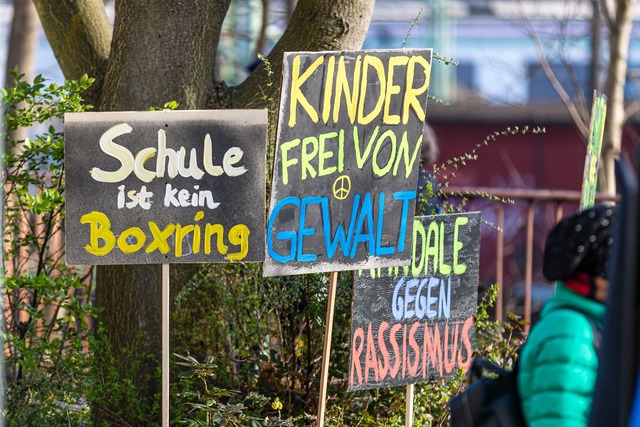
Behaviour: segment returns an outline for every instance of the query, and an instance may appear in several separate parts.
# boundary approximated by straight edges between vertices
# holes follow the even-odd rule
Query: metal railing
[[[505,312],[505,290],[510,290],[519,279],[524,281],[523,317],[530,325],[532,318],[532,285],[535,272],[541,272],[541,265],[534,264],[534,234],[537,225],[541,243],[549,230],[563,215],[565,206],[572,205],[576,210],[581,196],[580,191],[514,189],[479,187],[446,187],[439,190],[447,202],[464,200],[468,202],[465,210],[471,211],[482,204],[483,218],[484,224],[489,224],[498,231],[494,233],[495,243],[487,238],[487,234],[483,233],[481,250],[491,253],[489,258],[495,258],[494,273],[488,281],[501,284],[495,306],[495,320],[503,321]],[[521,233],[511,233],[515,240],[521,239],[524,250],[524,262],[523,271],[508,275],[508,281],[505,275],[505,261],[514,258],[514,250],[505,251],[505,228],[509,229],[514,220],[524,218]],[[25,254],[17,254],[5,260],[5,272],[12,273],[17,268],[27,268],[29,257]],[[552,213],[551,221],[541,221],[535,209],[543,205],[546,212],[550,206]],[[54,253],[62,253],[62,238],[55,238],[48,249]],[[597,201],[609,200],[614,202],[618,196],[608,196],[598,195]],[[36,224],[40,222],[35,218],[30,218]],[[520,203],[524,203],[524,208],[516,206]],[[486,211],[492,211],[492,215],[486,215]],[[480,270],[487,269],[481,263]],[[15,257],[22,257],[17,263]],[[85,280],[91,280],[89,276]],[[13,267],[18,265],[23,267]]]
[[[524,291],[523,314],[527,330],[532,320],[532,286],[534,275],[534,266],[537,272],[541,272],[541,265],[534,265],[534,233],[537,223],[542,245],[549,230],[562,218],[566,206],[571,205],[576,211],[582,194],[578,191],[519,189],[514,189],[479,187],[446,187],[439,190],[447,202],[463,200],[467,202],[466,210],[471,211],[481,203],[483,208],[495,209],[495,223],[490,225],[496,230],[495,237],[495,276],[491,282],[500,284],[495,308],[495,318],[499,321],[504,320],[505,308],[505,290],[513,287],[515,281],[524,280]],[[512,276],[510,283],[505,283],[504,264],[507,255],[505,251],[505,218],[516,219],[511,215],[517,215],[520,220],[524,217],[523,233],[511,233],[517,240],[524,233],[524,269],[521,273],[522,277]],[[543,207],[543,212],[548,212],[551,208],[552,216],[551,221],[542,221],[536,215],[537,207]],[[599,194],[595,201],[618,201],[618,196],[608,196]],[[511,212],[512,207],[524,203],[524,208],[520,207]],[[482,240],[488,240],[484,232]],[[484,247],[481,240],[481,249]],[[480,265],[481,272],[484,267]],[[509,256],[515,256],[512,252]]]

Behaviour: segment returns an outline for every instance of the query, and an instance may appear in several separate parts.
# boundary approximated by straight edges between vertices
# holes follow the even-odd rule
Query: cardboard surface
[[[269,276],[334,271],[407,264],[410,258],[410,246],[423,125],[425,119],[432,53],[430,49],[407,49],[340,52],[285,52],[272,191],[267,227],[264,275]]]
[[[265,172],[267,115],[266,110],[208,110],[204,111],[179,111],[72,113],[65,115],[66,208],[66,260],[68,264],[126,264],[260,261],[264,259]]]
[[[470,213],[415,217],[411,265],[407,267],[362,270],[354,274],[354,293],[352,305],[352,321],[349,384],[350,391],[383,387],[398,386],[454,376],[458,367],[469,368],[475,338],[474,317],[476,313],[480,239],[480,213]]]

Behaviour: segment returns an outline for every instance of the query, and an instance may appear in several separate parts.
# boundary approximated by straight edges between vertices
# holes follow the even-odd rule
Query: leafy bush
[[[159,418],[161,407],[161,390],[145,390],[135,385],[134,378],[144,374],[140,368],[148,360],[157,362],[153,355],[146,354],[140,350],[143,346],[145,336],[141,334],[134,341],[131,347],[115,349],[110,346],[108,340],[101,339],[108,331],[100,324],[95,334],[89,338],[90,346],[88,377],[91,382],[91,386],[87,388],[87,399],[91,408],[92,420],[98,420],[101,426],[155,426],[159,424]],[[160,368],[150,375],[159,382],[162,374]]]
[[[266,415],[261,415],[260,411],[265,408],[270,399],[252,391],[243,397],[239,392],[218,388],[212,385],[212,380],[215,380],[218,368],[213,362],[213,358],[209,356],[202,362],[197,361],[194,357],[173,354],[179,360],[175,364],[187,368],[180,373],[181,380],[178,387],[181,391],[177,393],[179,406],[188,408],[184,418],[178,422],[192,426],[204,426],[217,425],[262,427],[281,426],[294,427],[292,418],[281,420],[281,414],[282,404],[278,398],[274,399],[270,406],[270,413]]]
[[[261,273],[258,265],[211,265],[177,297],[179,303],[173,317],[181,324],[176,333],[180,336],[178,347],[187,351],[198,348],[198,358],[206,360],[201,372],[207,372],[208,385],[218,391],[231,389],[238,390],[225,398],[253,408],[256,417],[268,417],[270,413],[267,404],[262,411],[241,399],[256,392],[273,400],[278,399],[283,405],[282,416],[289,417],[295,425],[312,425],[317,405],[317,390],[323,342],[324,312],[326,308],[326,276],[317,275],[259,280]],[[347,392],[351,303],[351,273],[341,273],[339,277],[332,347],[326,421],[329,426],[404,426],[405,388],[386,388],[353,392]],[[499,285],[494,285],[488,289],[478,305],[475,354],[484,356],[505,366],[510,366],[523,339],[523,321],[512,315],[510,322],[501,323],[489,320],[489,311],[495,302]],[[449,417],[448,400],[464,387],[466,379],[461,370],[455,378],[415,385],[414,416],[416,425],[447,426]],[[205,395],[182,392],[180,406],[192,406],[192,411],[211,412],[223,410],[219,400],[211,400],[206,407],[201,406]],[[196,359],[189,356],[178,356],[189,359],[181,364],[197,366]],[[208,349],[217,349],[216,355],[203,356]],[[195,319],[203,325],[189,324],[187,319]],[[292,336],[283,331],[297,331]]]
[[[172,314],[172,324],[175,328],[173,347],[177,353],[191,355],[201,360],[210,355],[214,364],[218,366],[215,382],[218,387],[238,390],[244,394],[255,390],[271,398],[280,397],[284,406],[284,412],[293,415],[301,415],[318,401],[315,380],[319,377],[324,336],[324,325],[327,303],[328,275],[319,274],[290,277],[263,278],[261,264],[215,264],[203,265],[200,273],[190,281],[176,297],[176,308]],[[348,342],[350,318],[351,274],[341,274],[338,286],[338,299],[334,327],[334,352],[332,356],[331,375],[338,379],[347,377],[344,367],[348,366]]]
[[[92,107],[83,105],[81,94],[93,81],[87,77],[59,86],[47,83],[39,75],[31,85],[16,75],[16,87],[2,90],[2,106],[6,116],[6,131],[2,136],[8,149],[4,156],[6,198],[4,205],[6,312],[5,340],[8,393],[4,416],[9,425],[90,425],[92,415],[100,414],[102,425],[157,426],[160,409],[160,389],[140,390],[131,379],[142,374],[138,367],[151,356],[142,353],[138,347],[115,349],[99,338],[107,332],[103,329],[91,337],[93,320],[98,312],[92,304],[91,269],[64,266],[62,246],[53,243],[61,236],[64,217],[64,154],[63,135],[57,128],[64,113],[84,111]],[[173,377],[171,385],[172,425],[300,426],[314,424],[322,358],[328,290],[328,274],[316,274],[287,277],[263,278],[261,264],[205,264],[176,297],[172,318]],[[352,272],[340,272],[336,297],[328,387],[327,424],[333,426],[404,426],[404,387],[347,392],[352,289]],[[498,288],[494,285],[480,303],[476,323],[476,353],[509,367],[521,342],[522,321],[514,317],[504,323],[489,321],[488,308],[494,303]],[[461,372],[455,379],[415,385],[415,424],[442,427],[448,423],[447,401],[465,384]],[[10,133],[21,127],[30,128],[47,123],[38,137],[13,140]],[[161,375],[159,371],[152,374],[158,385]],[[429,187],[427,196],[435,196],[435,188]],[[174,375],[179,366],[183,371],[180,376]],[[147,404],[151,395],[155,403]]]
[[[65,112],[80,112],[92,107],[83,103],[81,95],[94,81],[84,75],[79,81],[68,81],[63,85],[49,84],[39,75],[31,84],[22,80],[23,76],[14,74],[16,85],[2,90],[1,103],[5,121],[2,136],[6,149],[2,156],[5,197],[3,201],[4,235],[5,332],[3,336],[6,351],[7,403],[4,413],[9,425],[67,425],[85,420],[89,412],[84,397],[87,384],[86,369],[86,342],[96,310],[91,303],[91,270],[65,267],[61,242],[64,213],[64,155],[63,134],[57,127]],[[42,133],[32,138],[15,140],[13,136],[18,129],[36,127],[43,128]]]

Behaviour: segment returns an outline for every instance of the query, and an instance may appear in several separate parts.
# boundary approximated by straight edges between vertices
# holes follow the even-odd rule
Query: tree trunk
[[[111,111],[146,110],[150,107],[162,107],[166,102],[177,101],[181,110],[203,109],[214,85],[215,50],[220,36],[222,23],[231,0],[212,1],[208,0],[194,0],[186,2],[156,0],[152,1],[121,1],[116,3],[113,48],[106,76],[101,111]]]
[[[286,0],[286,7],[287,15],[288,19],[291,19],[297,3],[297,0]]]
[[[628,54],[632,23],[633,0],[616,0],[616,13],[614,21],[610,28],[610,49],[609,66],[605,90],[608,99],[607,104],[607,113],[603,140],[602,157],[602,166],[605,178],[600,187],[607,194],[613,195],[616,191],[614,160],[620,155],[623,128],[625,123],[624,88],[626,81]]]
[[[599,187],[602,192],[611,195],[615,194],[616,188],[614,162],[620,153],[623,128],[626,122],[625,111],[624,87],[626,82],[628,50],[632,24],[632,18],[633,0],[615,0],[614,17],[609,16],[608,1],[604,0],[592,0],[593,13],[592,26],[592,56],[591,61],[593,77],[592,78],[593,88],[597,88],[599,84],[598,77],[600,70],[599,60],[600,40],[600,28],[598,22],[604,19],[609,28],[609,62],[606,72],[607,77],[604,88],[604,92],[607,97],[607,110],[599,172]],[[536,45],[541,65],[550,82],[561,98],[583,138],[588,142],[588,116],[583,117],[579,112],[575,103],[569,96],[558,80],[554,76],[539,40],[529,25],[529,32]]]
[[[599,4],[599,0],[591,0],[592,11],[591,26],[591,49],[589,85],[592,90],[596,90],[600,92],[600,75],[601,63],[600,58],[602,47],[602,36],[601,32],[602,28],[602,22]],[[588,100],[591,100],[591,94],[588,90],[586,94]]]
[[[117,366],[104,366],[106,376],[109,369],[116,369],[121,375],[131,371],[132,367],[123,365],[124,361],[118,359],[117,354],[122,348],[132,349],[138,337],[142,343],[141,348],[137,348],[135,352],[146,358],[155,356],[157,361],[161,361],[161,348],[156,344],[161,342],[161,310],[162,304],[161,265],[138,265],[133,268],[121,265],[101,266],[98,270],[98,284],[96,290],[96,305],[105,308],[98,319],[107,327],[107,337],[99,337],[107,340],[118,362]],[[155,364],[142,362],[134,378],[128,378],[139,387],[140,396],[148,396],[151,401],[153,395],[161,392],[161,382],[150,380],[156,369]],[[117,421],[104,415],[117,412],[108,408],[107,412],[99,408],[93,408],[92,414],[94,426],[101,426],[106,421],[113,423]],[[149,414],[160,424],[160,414]]]
[[[153,402],[154,396],[161,393],[161,383],[157,376],[157,370],[162,359],[162,274],[160,265],[111,265],[98,267],[96,294],[96,306],[105,308],[98,318],[107,328],[107,337],[100,337],[107,340],[115,355],[123,348],[132,349],[138,340],[142,346],[136,349],[141,362],[134,378],[130,378],[138,388],[139,395],[148,399],[147,403]],[[199,269],[198,264],[181,264],[170,266],[171,302],[182,287]],[[112,407],[109,411],[94,410],[92,413],[94,426],[100,426],[107,421],[113,423],[117,421],[104,416],[109,413],[115,413]],[[131,366],[122,365],[123,361],[116,359],[118,365],[104,368],[116,368],[121,374],[130,372]],[[151,422],[147,425],[161,424],[161,413],[149,414],[149,419],[156,419],[156,423]]]
[[[267,74],[265,64],[259,65],[253,73],[249,75],[245,81],[232,90],[232,105],[236,108],[261,108],[270,107],[275,111],[280,89],[280,78],[282,71],[282,59],[284,51],[320,51],[349,50],[360,49],[367,33],[374,5],[375,0],[299,0],[286,30],[267,58],[274,77],[274,85],[268,86]]]
[[[160,107],[170,101],[177,100],[180,109],[263,106],[267,105],[257,89],[263,86],[269,74],[264,67],[259,67],[242,86],[233,90],[233,97],[229,96],[227,88],[214,80],[215,51],[230,0],[177,2],[123,0],[116,3],[115,20],[113,32],[99,0],[35,0],[46,33],[66,78],[79,78],[84,72],[98,79],[88,100],[104,111],[146,110],[149,106]],[[129,265],[125,266],[98,266],[96,304],[105,308],[99,319],[107,326],[109,344],[116,351],[124,347],[130,348],[138,335],[144,334],[143,355],[155,355],[160,361],[161,345],[161,271],[158,265]],[[364,40],[373,8],[373,0],[304,0],[297,6],[291,25],[268,59],[279,77],[282,54],[285,50],[335,50],[359,48]],[[160,390],[160,382],[149,381],[158,364],[144,364],[133,381],[152,399],[153,393]],[[197,270],[196,265],[176,265],[171,268],[172,293],[183,285]],[[279,92],[279,79],[277,76],[269,94],[274,103]],[[96,426],[101,424],[100,414],[96,414]]]
[[[5,73],[5,87],[14,86],[14,78],[11,72],[17,69],[19,74],[24,74],[25,80],[29,81],[33,79],[35,54],[37,44],[38,30],[38,16],[32,0],[13,0],[13,7],[14,14],[12,19]],[[11,134],[10,139],[17,141],[24,140],[27,136],[27,128],[20,127]],[[15,146],[11,148],[15,152],[18,146]]]
[[[286,31],[269,56],[269,62],[275,73],[273,78],[263,64],[254,70],[244,83],[231,90],[222,83],[215,81],[215,54],[223,21],[231,0],[158,1],[122,0],[116,3],[113,37],[100,0],[35,0],[45,30],[66,78],[78,78],[83,72],[98,79],[89,100],[103,111],[147,110],[149,106],[160,107],[170,101],[177,101],[180,109],[274,107],[278,99],[282,57],[283,51],[359,49],[364,41],[375,0],[300,0]],[[158,265],[129,265],[125,266],[99,266],[97,272],[97,305],[104,307],[100,319],[108,328],[108,340],[115,350],[130,346],[140,333],[147,335],[143,352],[157,355],[160,361],[161,343],[161,271]],[[197,265],[176,265],[171,267],[172,292],[182,286],[195,273]],[[146,364],[134,380],[143,390],[158,391],[161,383],[150,382],[147,376],[157,368],[157,364]],[[274,83],[267,89],[269,78]]]
[[[38,16],[32,0],[13,0],[13,9],[14,13],[11,25],[11,32],[9,37],[9,41],[6,66],[5,82],[4,87],[13,85],[13,77],[11,73],[14,69],[18,69],[19,73],[24,74],[27,81],[33,79],[35,52],[37,44],[38,30]]]
[[[79,79],[84,73],[96,79],[95,83],[85,96],[87,103],[95,106],[99,105],[103,79],[106,70],[111,44],[112,28],[101,0],[34,0],[44,30],[55,56],[66,79]]]

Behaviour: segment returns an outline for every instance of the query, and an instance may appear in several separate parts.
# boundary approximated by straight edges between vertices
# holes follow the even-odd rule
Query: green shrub
[[[107,340],[100,339],[108,332],[101,324],[95,333],[90,339],[90,350],[88,376],[92,384],[87,390],[87,399],[91,408],[92,420],[99,420],[101,426],[157,426],[160,420],[155,417],[161,413],[161,390],[148,390],[137,387],[134,379],[141,375],[147,375],[140,368],[146,361],[150,360],[157,363],[154,356],[140,351],[146,338],[141,334],[136,337],[131,347],[125,348],[113,349]],[[160,368],[151,375],[159,385],[162,374]],[[151,395],[153,399],[146,397]]]
[[[6,299],[8,303],[4,341],[6,348],[7,404],[3,414],[9,426],[90,425],[92,415],[101,419],[102,425],[158,425],[161,372],[143,373],[139,368],[148,357],[137,347],[114,349],[99,338],[107,333],[103,328],[92,338],[92,323],[97,313],[92,304],[91,268],[74,269],[63,264],[63,252],[52,251],[52,241],[61,233],[64,216],[64,155],[63,134],[52,123],[37,137],[15,141],[10,136],[14,130],[61,119],[65,112],[86,111],[80,94],[93,82],[87,77],[59,86],[46,84],[40,75],[30,85],[17,76],[16,87],[2,90],[2,106],[6,116],[4,160],[6,197],[4,211]],[[317,405],[329,285],[327,273],[263,279],[261,263],[240,264],[205,264],[176,297],[172,318],[172,348],[175,353],[172,364],[171,399],[171,424],[201,425],[302,426],[313,424]],[[342,272],[338,277],[330,361],[326,421],[330,426],[404,426],[405,389],[401,387],[347,393],[352,289],[352,272]],[[489,321],[488,308],[494,303],[498,288],[494,285],[479,304],[476,322],[476,353],[509,367],[522,340],[522,321],[514,317],[503,323]],[[415,385],[415,425],[443,426],[448,423],[447,401],[465,384],[461,373],[453,379]],[[140,390],[132,380],[141,375],[152,375],[158,389]],[[460,209],[445,204],[444,212]],[[427,196],[434,196],[435,188],[430,187]],[[146,405],[152,395],[154,403]]]
[[[187,411],[177,422],[192,426],[206,426],[217,425],[262,427],[281,426],[294,427],[293,418],[281,419],[282,402],[276,397],[268,407],[269,399],[253,391],[243,396],[240,392],[217,388],[213,385],[218,369],[209,355],[203,363],[192,357],[174,354],[178,361],[174,364],[183,367],[178,385],[177,406]]]
[[[200,273],[190,281],[176,297],[176,307],[172,314],[172,324],[174,328],[173,347],[176,353],[191,355],[201,360],[210,355],[217,368],[215,383],[217,387],[237,390],[245,394],[254,391],[271,398],[279,397],[284,407],[284,412],[293,416],[301,415],[317,403],[317,380],[321,367],[328,285],[328,275],[318,274],[287,277],[263,278],[261,265],[256,263],[243,264],[216,264],[202,265]],[[338,379],[347,377],[351,286],[351,274],[341,274],[338,286],[338,299],[334,329],[334,352],[332,356],[331,375]]]
[[[4,415],[9,425],[29,426],[78,424],[86,420],[89,412],[84,396],[88,382],[86,374],[86,342],[96,310],[91,303],[91,269],[76,269],[66,266],[63,260],[64,252],[51,241],[61,238],[64,215],[64,148],[63,134],[57,127],[65,112],[80,112],[92,107],[84,104],[81,95],[94,81],[84,76],[79,81],[68,81],[63,85],[49,84],[39,75],[31,84],[22,80],[23,76],[13,74],[17,85],[2,90],[1,102],[5,125],[2,136],[6,149],[2,156],[5,197],[3,201],[4,267],[5,332],[3,338],[6,351],[5,366],[7,391]],[[36,127],[44,130],[35,137],[17,140],[13,137],[20,128],[31,129]]]

